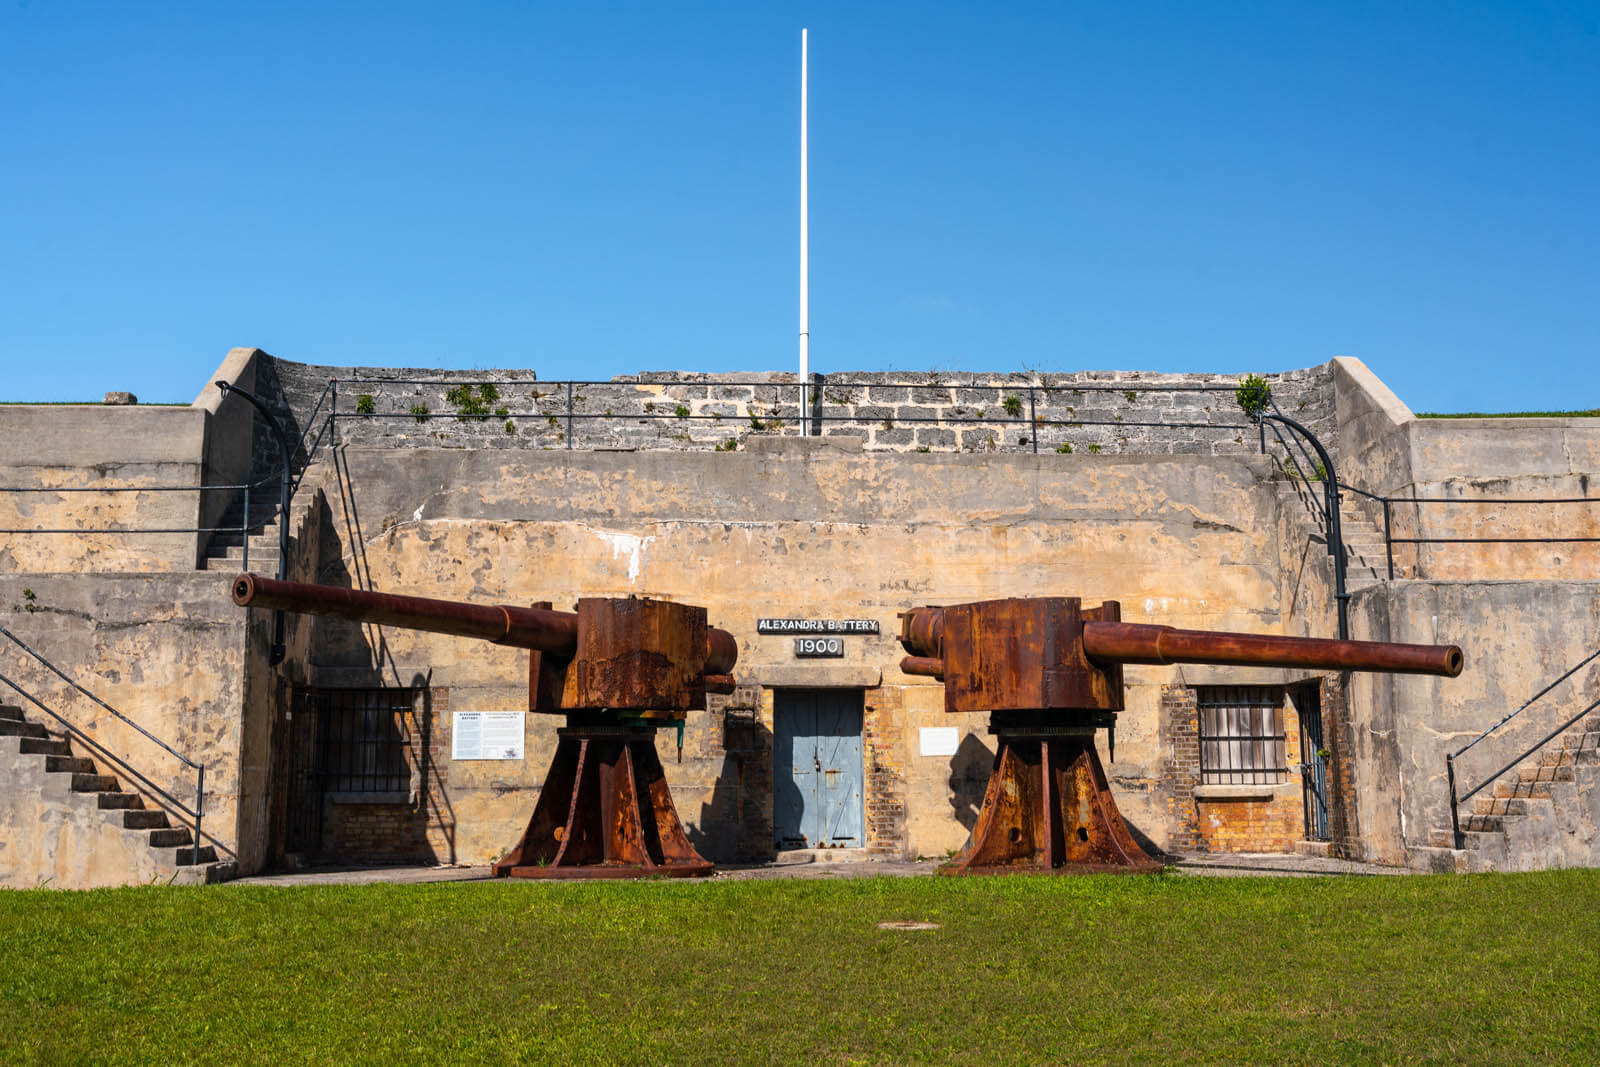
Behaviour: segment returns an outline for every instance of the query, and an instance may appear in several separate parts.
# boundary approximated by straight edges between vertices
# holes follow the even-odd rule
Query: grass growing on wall
[[[1352,1061],[1592,1062],[1600,1057],[1600,871],[1495,876],[1298,879],[1153,877],[906,879],[605,884],[510,882],[282,889],[243,887],[0,894],[0,1048],[8,1062],[519,1060],[537,1062],[1337,1062]],[[935,921],[939,930],[911,932],[878,929],[881,920]]]
[[[1600,409],[1584,410],[1529,412],[1480,413],[1476,412],[1454,413],[1417,413],[1416,417],[1422,419],[1473,419],[1524,418],[1555,418],[1600,417]]]

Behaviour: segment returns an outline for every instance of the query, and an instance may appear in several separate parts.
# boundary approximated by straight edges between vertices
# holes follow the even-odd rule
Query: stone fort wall
[[[540,381],[532,370],[453,371],[316,366],[262,356],[256,378],[299,433],[335,409],[341,441],[364,446],[526,449],[736,450],[755,440],[801,434],[799,386],[793,373],[707,375],[656,371],[595,382]],[[866,451],[1222,455],[1259,451],[1259,441],[1234,399],[1242,374],[1169,374],[1115,371],[1086,371],[1070,373],[840,373],[814,376],[810,397],[811,435],[857,441]],[[1307,369],[1264,375],[1281,410],[1332,443],[1336,405],[1330,363]],[[264,440],[258,450],[270,463],[272,444]]]

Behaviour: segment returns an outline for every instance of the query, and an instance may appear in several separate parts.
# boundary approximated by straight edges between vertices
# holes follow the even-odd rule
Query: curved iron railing
[[[1332,559],[1338,634],[1340,640],[1349,640],[1349,594],[1347,588],[1347,555],[1342,535],[1340,487],[1335,466],[1330,453],[1312,431],[1301,423],[1282,414],[1269,394],[1267,400],[1272,409],[1270,413],[1264,410],[1256,413],[1262,436],[1262,453],[1267,453],[1265,433],[1268,428],[1284,450],[1285,458],[1280,464],[1313,517],[1322,526],[1327,550]],[[1321,485],[1320,499],[1312,486]]]

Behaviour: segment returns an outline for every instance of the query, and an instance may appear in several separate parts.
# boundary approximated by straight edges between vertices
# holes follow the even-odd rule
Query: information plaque
[[[515,711],[497,712],[453,712],[452,717],[452,760],[524,760],[525,712]]]

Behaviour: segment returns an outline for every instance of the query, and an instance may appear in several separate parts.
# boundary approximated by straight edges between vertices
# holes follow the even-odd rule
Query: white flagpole
[[[807,30],[802,28],[800,168],[800,292],[799,333],[799,366],[801,411],[800,422],[802,435],[809,435],[809,313],[807,131]]]

